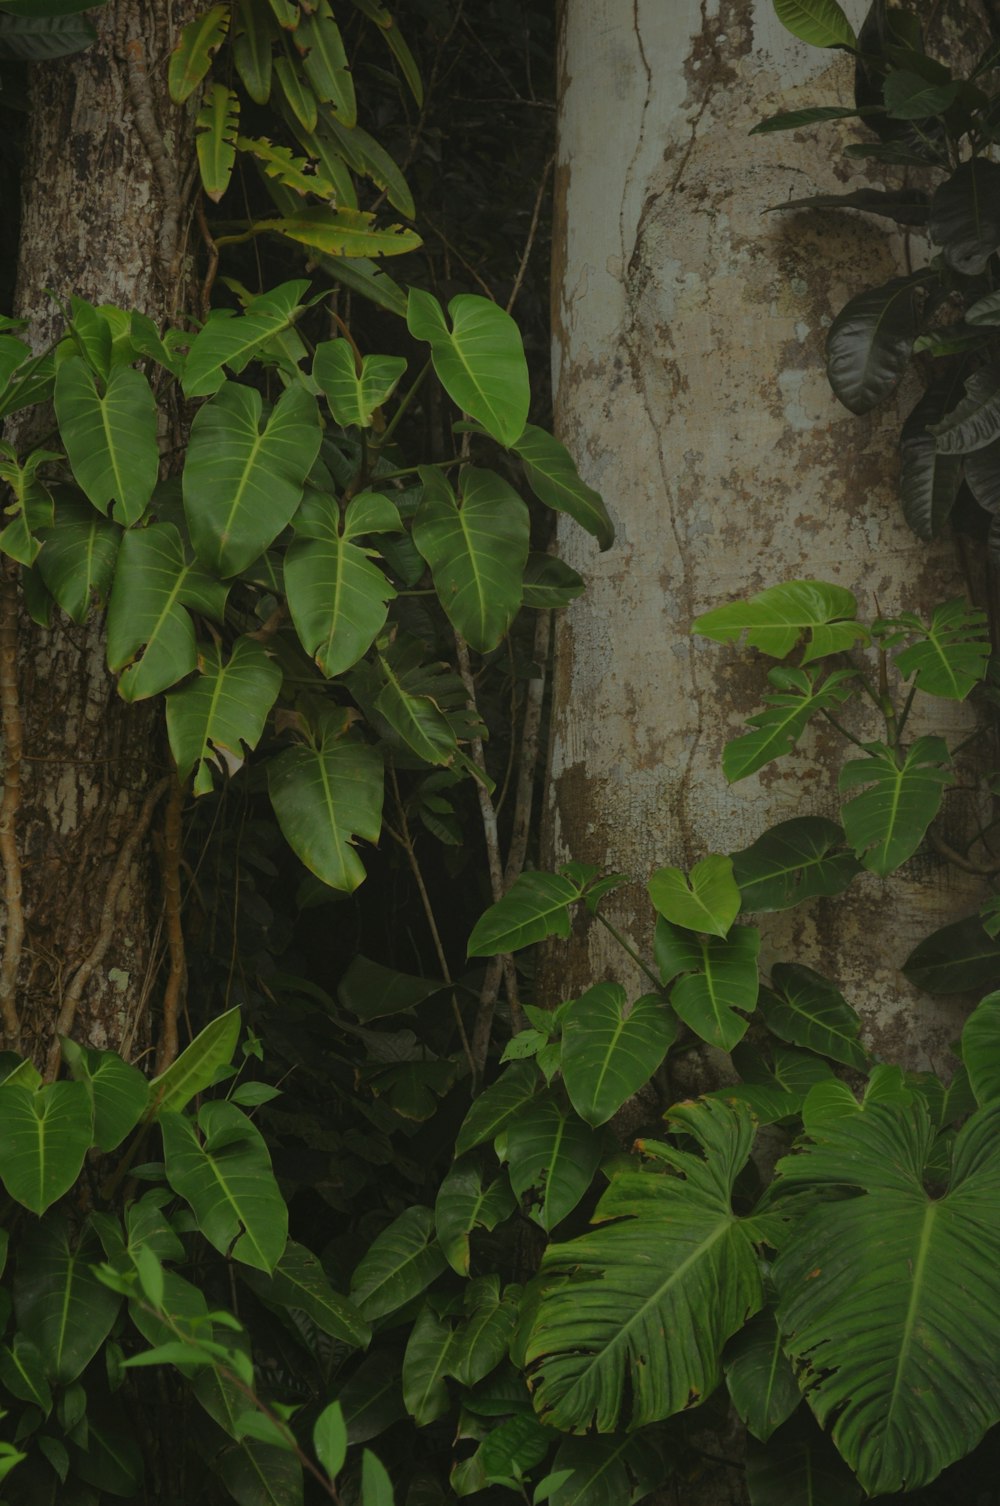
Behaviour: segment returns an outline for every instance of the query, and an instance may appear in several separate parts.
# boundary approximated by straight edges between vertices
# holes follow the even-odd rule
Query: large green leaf
[[[380,656],[379,666],[385,682],[375,702],[376,709],[402,741],[426,763],[447,766],[454,762],[458,746],[455,732],[447,715],[431,695],[411,693],[386,659]]]
[[[233,60],[240,78],[250,98],[257,104],[266,104],[270,96],[273,62],[271,24],[266,11],[253,0],[237,0],[238,21],[232,43]]]
[[[299,1458],[285,1448],[251,1438],[244,1438],[221,1452],[213,1462],[217,1474],[237,1506],[303,1506],[303,1470]]]
[[[267,1301],[282,1308],[291,1308],[305,1313],[320,1330],[341,1342],[356,1348],[365,1348],[371,1337],[370,1325],[363,1319],[353,1304],[333,1289],[318,1258],[303,1246],[289,1239],[271,1276],[252,1270],[242,1273],[250,1286]]]
[[[549,1246],[541,1265],[542,1292],[526,1348],[535,1406],[542,1419],[564,1430],[608,1432],[639,1427],[672,1415],[707,1397],[720,1380],[720,1353],[725,1342],[762,1304],[761,1278],[752,1240],[730,1207],[733,1182],[748,1159],[753,1135],[752,1119],[745,1108],[705,1100],[673,1109],[670,1125],[693,1138],[705,1155],[661,1145],[653,1149],[679,1175],[624,1173],[613,1179],[594,1216],[603,1226],[565,1244]]]
[[[40,1350],[48,1377],[66,1386],[78,1377],[103,1344],[115,1320],[122,1299],[98,1280],[91,1268],[103,1258],[100,1245],[90,1228],[75,1239],[65,1216],[55,1210],[39,1222],[26,1227],[19,1241],[17,1268],[13,1289],[14,1307],[19,1331]]]
[[[917,945],[907,958],[902,969],[912,983],[931,994],[946,994],[1000,987],[1000,940],[989,935],[977,913],[937,930]]]
[[[949,758],[947,746],[940,737],[919,737],[899,763],[892,750],[880,743],[867,744],[869,757],[846,763],[839,776],[839,789],[844,792],[865,784],[871,786],[842,806],[842,819],[847,839],[864,866],[882,877],[891,872],[915,852],[939,809],[945,788],[954,782],[954,772],[942,766]]]
[[[774,964],[771,973],[773,989],[761,989],[759,1007],[765,1023],[772,1032],[791,1044],[805,1048],[863,1072],[868,1064],[868,1055],[858,1039],[861,1021],[856,1012],[830,982],[807,966],[799,964]]]
[[[0,1348],[0,1382],[11,1395],[36,1407],[45,1417],[50,1413],[52,1405],[52,1394],[45,1372],[42,1356],[36,1345],[20,1334],[14,1334],[12,1345]]]
[[[209,87],[196,118],[196,150],[202,186],[207,196],[214,202],[219,202],[228,187],[235,163],[240,107],[239,99],[235,92],[219,82],[214,82]]]
[[[648,1435],[566,1436],[560,1443],[552,1464],[552,1475],[571,1473],[553,1491],[549,1499],[552,1506],[630,1506],[631,1501],[643,1499],[649,1491],[664,1483],[668,1468]]]
[[[868,639],[867,630],[856,621],[857,603],[852,593],[841,587],[818,581],[804,580],[787,582],[767,589],[744,601],[735,602],[702,614],[692,624],[691,631],[723,643],[736,642],[745,630],[747,646],[758,648],[774,658],[786,658],[805,633],[808,637],[801,663],[852,648],[859,639],[864,644]]]
[[[627,1011],[627,994],[619,984],[598,983],[564,1007],[562,1015],[561,1069],[569,1098],[580,1117],[594,1127],[604,1123],[653,1076],[677,1035],[677,1022],[660,995],[644,995]]]
[[[407,307],[407,325],[414,338],[430,343],[435,372],[455,404],[483,425],[499,443],[511,447],[521,437],[526,424],[530,402],[530,383],[520,333],[514,320],[497,305],[477,295],[459,294],[449,302],[448,313],[452,323],[450,331],[439,303],[431,294],[411,287]]]
[[[842,893],[861,870],[860,862],[844,847],[844,832],[839,825],[822,817],[796,817],[770,828],[748,848],[733,854],[733,874],[741,893],[744,912],[761,912],[782,910],[816,897]]]
[[[930,625],[925,625],[915,614],[909,613],[876,624],[875,630],[885,647],[899,650],[895,655],[896,666],[905,679],[913,675],[916,688],[925,693],[953,700],[964,700],[985,675],[990,649],[987,615],[959,598],[935,607]],[[909,646],[899,649],[909,639]]]
[[[764,1444],[748,1440],[746,1467],[746,1480],[751,1506],[855,1506],[861,1499],[861,1488],[841,1459],[827,1437],[806,1414],[801,1413]]]
[[[123,1060],[116,1052],[83,1048],[65,1038],[62,1043],[63,1053],[74,1079],[85,1086],[90,1100],[93,1116],[93,1143],[106,1153],[115,1149],[136,1126],[148,1107],[150,1099],[150,1083],[139,1069]]]
[[[196,632],[188,608],[219,621],[224,614],[228,588],[186,557],[180,535],[173,523],[164,522],[125,532],[119,548],[108,613],[107,646],[108,667],[113,671],[122,671],[117,689],[127,702],[148,698],[176,683],[197,668]]]
[[[952,1462],[968,1453],[1000,1418],[1000,1360],[991,1323],[983,1320],[1000,1306],[1000,1105],[980,1109],[955,1140],[948,1192],[934,1197],[923,1186],[922,1171],[934,1134],[924,1105],[918,1100],[908,1107],[872,1105],[849,1117],[827,1120],[797,1153],[778,1164],[780,1181],[792,1187],[830,1186],[834,1200],[808,1204],[773,1269],[780,1296],[778,1320],[807,1401],[869,1494],[919,1489]],[[844,1184],[857,1188],[860,1195],[844,1199]]]
[[[321,436],[316,400],[301,386],[289,387],[276,402],[261,432],[262,400],[256,389],[226,381],[215,397],[200,409],[194,420],[183,473],[184,506],[194,546],[199,558],[222,576],[232,576],[252,565],[289,522],[302,499],[305,481],[318,453]]]
[[[360,372],[351,341],[341,338],[317,346],[313,364],[313,375],[326,396],[334,419],[345,428],[354,425],[370,428],[376,410],[389,398],[406,369],[407,362],[404,357],[369,355],[360,360]]]
[[[1000,437],[1000,366],[994,364],[977,369],[965,382],[965,397],[938,422],[930,425],[930,431],[935,437],[938,451],[948,455],[963,454],[980,450],[990,445]]]
[[[425,1303],[411,1329],[403,1359],[401,1374],[404,1405],[418,1427],[426,1426],[447,1411],[449,1404],[448,1388],[445,1379],[451,1348],[453,1332],[451,1324],[439,1318],[429,1305]]]
[[[15,12],[11,15],[0,15],[0,62],[38,63],[69,55],[83,50],[96,40],[97,33],[93,25],[85,16],[70,13],[44,14]]]
[[[194,790],[196,795],[212,792],[212,768],[224,768],[232,775],[243,763],[246,749],[253,749],[261,737],[267,716],[281,688],[281,670],[262,645],[245,636],[236,640],[228,663],[223,663],[221,647],[217,644],[203,646],[198,655],[199,677],[166,697],[166,720],[170,748],[182,783],[194,771]]]
[[[455,1145],[455,1154],[459,1156],[488,1140],[493,1140],[535,1096],[541,1084],[539,1074],[532,1063],[519,1062],[506,1067],[495,1082],[475,1099],[459,1131]]]
[[[204,396],[216,393],[225,379],[225,368],[239,374],[252,358],[269,340],[292,325],[303,309],[299,301],[310,285],[305,279],[285,283],[254,299],[245,313],[236,316],[230,309],[214,309],[191,344],[183,369],[182,388],[187,397]]]
[[[801,1396],[792,1368],[783,1350],[773,1310],[765,1307],[728,1344],[725,1356],[726,1382],[733,1404],[753,1437],[765,1441],[790,1417],[800,1404]]]
[[[217,4],[190,22],[182,29],[179,39],[170,56],[168,67],[168,91],[173,102],[180,105],[188,98],[207,73],[211,65],[213,56],[225,38],[231,14],[227,5]]]
[[[519,1301],[522,1291],[521,1286],[509,1285],[501,1295],[498,1276],[493,1274],[474,1279],[466,1289],[464,1305],[469,1317],[453,1335],[448,1358],[448,1369],[463,1386],[473,1387],[493,1370],[507,1354],[518,1318]]]
[[[370,558],[371,551],[351,541],[350,507],[342,529],[339,506],[334,496],[310,491],[295,521],[296,538],[285,556],[284,576],[290,610],[301,643],[327,677],[343,673],[363,656],[385,624],[389,602],[397,594],[382,570]]]
[[[891,69],[884,80],[883,93],[888,114],[895,120],[926,120],[935,115],[942,114],[953,104],[961,86],[956,80],[934,81],[906,68]]]
[[[46,586],[60,606],[76,624],[85,623],[94,608],[105,605],[111,588],[121,531],[115,524],[102,518],[90,505],[76,496],[56,491],[54,527],[43,536],[44,546],[38,559],[38,570]]]
[[[504,637],[521,603],[524,571],[529,547],[530,520],[527,506],[514,490],[495,473],[470,466],[463,468],[460,480],[461,497],[457,499],[444,475],[436,467],[420,466],[419,471],[424,490],[413,525],[413,541],[429,565],[437,594],[452,623],[474,648],[487,653]]]
[[[1000,992],[994,991],[984,997],[965,1023],[961,1039],[961,1054],[976,1101],[981,1106],[1000,1101]]]
[[[470,934],[467,956],[489,956],[521,949],[554,935],[566,938],[570,933],[569,907],[582,896],[582,887],[567,875],[529,871],[518,876],[505,895],[482,915]]]
[[[727,856],[711,855],[694,866],[688,877],[680,869],[669,867],[661,868],[654,873],[647,886],[650,898],[657,913],[673,924],[722,937],[726,936],[740,909],[740,893],[733,876],[733,861]]]
[[[944,258],[948,265],[959,273],[974,276],[983,272],[990,256],[1000,244],[1000,166],[983,156],[975,156],[962,163],[934,192],[931,202],[929,229],[932,240],[943,248]]]
[[[471,1157],[452,1166],[440,1184],[434,1210],[437,1239],[448,1263],[461,1276],[469,1276],[470,1254],[470,1235],[476,1227],[491,1230],[514,1210],[515,1205],[506,1176],[502,1175],[484,1186],[482,1167]]]
[[[837,670],[822,678],[810,671],[778,665],[768,673],[768,679],[774,689],[766,695],[767,709],[746,719],[754,730],[726,744],[723,754],[723,771],[728,781],[733,783],[754,773],[769,762],[790,752],[813,715],[842,703],[852,694],[853,671]]]
[[[36,1087],[9,1078],[0,1085],[0,1143],[4,1148],[0,1160],[0,1177],[10,1197],[36,1214],[41,1214],[72,1187],[80,1174],[86,1154],[94,1142],[92,1103],[83,1082],[62,1082]]]
[[[287,1237],[287,1209],[274,1178],[266,1145],[250,1119],[236,1106],[223,1100],[204,1103],[198,1115],[199,1136],[191,1120],[182,1114],[161,1110],[158,1117],[163,1136],[166,1177],[173,1189],[191,1205],[203,1236],[222,1253],[265,1272],[272,1273],[284,1249]]]
[[[811,45],[822,47],[845,47],[853,51],[857,46],[857,40],[852,27],[837,0],[774,0],[774,9],[779,20],[793,35]]]
[[[296,31],[296,45],[305,51],[303,68],[317,99],[322,103],[329,103],[346,126],[354,125],[356,118],[355,90],[343,41],[328,0],[320,0],[313,13],[303,12]]]
[[[609,548],[614,541],[614,528],[601,495],[583,481],[569,453],[563,445],[544,429],[528,424],[513,447],[521,458],[529,484],[539,499],[550,507],[567,513],[597,539],[602,550]]]
[[[914,277],[899,277],[877,288],[868,289],[849,300],[830,326],[826,346],[827,374],[833,390],[842,403],[855,414],[866,414],[891,392],[907,367],[918,330]]]
[[[506,1149],[511,1185],[517,1197],[526,1201],[526,1211],[533,1220],[548,1232],[572,1211],[586,1191],[600,1162],[603,1142],[577,1115],[554,1096],[547,1093],[534,1097],[506,1125]]]
[[[445,1269],[446,1261],[434,1235],[434,1216],[430,1209],[412,1205],[373,1241],[354,1272],[351,1285],[351,1301],[366,1319],[371,1320],[394,1312],[418,1295]]]
[[[353,844],[357,836],[374,843],[380,834],[384,783],[382,761],[377,751],[349,734],[338,735],[335,727],[324,731],[315,743],[290,746],[267,764],[269,796],[284,837],[306,867],[331,888],[352,892],[365,878],[365,868]]]
[[[657,922],[654,943],[655,956],[664,985],[677,977],[670,994],[670,1004],[682,1020],[704,1040],[726,1051],[731,1050],[745,1033],[749,1022],[738,1011],[750,1011],[755,1007],[759,984],[757,969],[760,935],[756,928],[736,926],[726,939],[707,938],[672,925],[661,917]]]
[[[240,1031],[241,1013],[237,1006],[211,1020],[165,1071],[153,1079],[150,1086],[155,1113],[178,1112],[215,1081],[219,1068],[228,1066],[232,1061]]]
[[[56,377],[54,401],[60,436],[78,484],[97,509],[106,514],[113,508],[115,520],[129,526],[140,518],[150,500],[158,475],[157,411],[149,384],[139,372],[122,365],[110,373],[103,395],[98,391],[94,375],[80,356],[71,356],[60,364]]]

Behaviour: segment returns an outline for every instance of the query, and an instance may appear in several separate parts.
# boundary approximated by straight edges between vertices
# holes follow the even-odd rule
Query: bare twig
[[[148,832],[156,806],[170,785],[171,776],[164,776],[148,792],[139,814],[120,849],[106,889],[97,936],[89,952],[76,970],[64,994],[56,1021],[46,1064],[46,1078],[53,1081],[58,1073],[60,1057],[60,1037],[67,1035],[72,1027],[80,999],[87,983],[102,961],[114,936],[117,904],[137,847]]]
[[[218,246],[209,229],[205,213],[203,195],[198,194],[196,209],[199,229],[208,254],[208,265],[199,292],[199,304],[202,321],[206,321],[209,315],[211,295],[219,266],[219,251]]]
[[[551,611],[540,611],[537,616],[533,649],[533,660],[537,673],[528,682],[525,698],[512,827],[504,876],[505,889],[510,886],[523,869],[531,827],[531,820],[551,631]]]
[[[0,803],[0,860],[3,866],[5,913],[4,951],[0,969],[0,1020],[10,1049],[18,1049],[20,1040],[20,1021],[15,999],[16,986],[25,932],[22,892],[21,863],[16,831],[17,816],[21,799],[21,774],[23,727],[19,693],[17,660],[19,595],[16,562],[6,558],[0,588],[0,722],[2,726],[4,762],[2,799]]]
[[[158,1076],[168,1068],[178,1053],[178,1019],[186,988],[187,974],[181,911],[180,865],[181,861],[183,788],[174,773],[165,812],[161,865],[163,888],[163,900],[170,965],[162,1006],[162,1022],[154,1073]]]
[[[506,313],[511,313],[523,283],[532,249],[536,238],[541,211],[549,176],[556,160],[553,152],[546,161],[536,194],[531,221],[511,293],[506,305]]]

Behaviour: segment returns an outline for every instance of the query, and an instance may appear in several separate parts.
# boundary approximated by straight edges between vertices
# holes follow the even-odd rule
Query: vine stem
[[[149,830],[157,804],[170,786],[172,776],[164,776],[148,792],[140,812],[119,852],[106,889],[97,935],[89,952],[77,968],[65,992],[55,1023],[52,1042],[49,1049],[46,1066],[46,1080],[53,1081],[58,1073],[61,1053],[60,1038],[70,1033],[84,988],[104,957],[113,939],[118,901],[133,857],[138,846]]]
[[[183,788],[175,772],[172,779],[164,816],[163,848],[161,858],[164,910],[170,967],[162,1004],[162,1022],[154,1075],[160,1076],[176,1057],[178,1049],[178,1019],[186,987],[187,974],[185,949],[181,915],[180,869],[181,865]]]
[[[595,913],[597,919],[608,931],[627,954],[653,984],[657,992],[661,993],[663,989],[662,982],[651,970],[639,954],[612,923],[597,909]]]
[[[15,1000],[16,985],[25,933],[21,863],[16,831],[16,823],[21,800],[21,769],[23,745],[23,726],[18,683],[18,632],[19,588],[16,562],[6,558],[0,583],[0,723],[2,727],[4,762],[2,799],[0,803],[0,859],[3,867],[5,910],[4,955],[0,964],[0,1019],[10,1049],[18,1049],[20,1042],[20,1019]]]
[[[849,741],[867,753],[869,751],[861,740],[852,733],[836,718],[828,711],[828,710],[823,709],[822,714],[834,727],[843,736]]]

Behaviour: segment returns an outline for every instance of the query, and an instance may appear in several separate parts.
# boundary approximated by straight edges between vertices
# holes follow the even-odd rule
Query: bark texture
[[[145,1018],[158,962],[157,906],[149,840],[157,809],[148,793],[166,771],[158,714],[121,704],[105,664],[102,622],[78,628],[58,616],[48,631],[22,618],[18,630],[18,691],[23,722],[22,792],[17,822],[26,931],[16,992],[22,1048],[44,1059],[57,1026],[94,1045],[132,1051],[144,1047],[150,1034]],[[93,16],[100,38],[85,54],[32,69],[30,126],[23,172],[23,207],[15,313],[28,320],[32,348],[43,349],[60,331],[63,307],[73,295],[142,310],[158,321],[178,314],[190,269],[186,239],[194,184],[192,110],[175,108],[166,94],[166,61],[179,29],[197,9],[189,0],[113,0]],[[7,434],[22,444],[35,437],[23,420]]]
[[[618,526],[617,544],[603,557],[568,527],[560,547],[590,583],[560,624],[557,644],[546,847],[549,860],[585,859],[646,879],[653,868],[744,847],[772,823],[796,814],[837,814],[836,779],[844,745],[821,728],[805,736],[797,753],[730,789],[720,770],[721,751],[760,703],[769,660],[688,636],[697,613],[787,579],[810,575],[850,587],[865,613],[919,610],[969,590],[960,555],[949,542],[928,548],[909,534],[894,493],[898,426],[917,393],[905,384],[898,401],[865,420],[852,417],[831,395],[824,372],[824,331],[849,295],[905,269],[908,247],[892,226],[852,214],[764,212],[785,199],[847,189],[873,179],[848,175],[830,129],[747,137],[761,117],[817,103],[853,104],[851,60],[795,43],[765,0],[568,0],[563,15],[555,278],[557,422],[589,481],[602,490]],[[917,939],[977,904],[979,882],[923,854],[887,883],[866,875],[842,897],[764,919],[764,957],[803,961],[838,980],[865,1019],[868,1043],[886,1057],[912,1067],[945,1066],[962,1008],[914,992],[898,969]],[[594,934],[549,968],[558,996],[622,969],[606,938]],[[635,935],[635,916],[649,912],[640,888],[624,891],[617,918]],[[940,703],[939,733],[968,728],[969,712]],[[846,7],[857,24],[866,8],[862,0]]]

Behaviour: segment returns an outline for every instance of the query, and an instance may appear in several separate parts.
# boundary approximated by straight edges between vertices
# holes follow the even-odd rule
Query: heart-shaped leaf
[[[406,361],[404,357],[369,355],[364,357],[358,372],[353,347],[348,340],[341,338],[317,346],[313,364],[313,375],[326,396],[335,420],[344,427],[355,425],[366,429],[371,426],[375,411],[389,398],[406,369]]]
[[[733,854],[733,875],[741,893],[743,910],[749,912],[782,910],[815,897],[840,894],[862,869],[854,855],[846,850],[843,828],[821,817],[798,817],[772,827],[747,849]]]
[[[291,326],[303,309],[299,301],[309,287],[307,279],[288,282],[253,300],[252,306],[242,315],[235,315],[228,309],[214,309],[192,342],[183,370],[182,387],[186,397],[213,395],[223,385],[225,367],[234,373],[240,373],[258,350],[276,335]]]
[[[54,402],[60,435],[75,477],[84,493],[99,511],[107,515],[113,506],[115,520],[129,526],[141,517],[152,496],[158,474],[157,410],[149,384],[139,372],[124,366],[116,368],[109,377],[103,394],[99,393],[93,373],[79,356],[71,356],[60,364],[56,377]]]
[[[706,939],[672,925],[660,917],[656,924],[654,951],[662,981],[666,984],[677,978],[670,993],[671,1006],[686,1024],[708,1043],[729,1051],[745,1034],[748,1024],[742,1012],[752,1011],[756,1004],[759,985],[757,962],[761,936],[755,928],[736,926],[726,939]]]
[[[397,594],[382,570],[368,557],[370,552],[350,541],[346,527],[342,534],[339,507],[335,497],[313,492],[309,494],[295,521],[296,537],[285,558],[284,577],[290,611],[301,643],[327,677],[343,673],[365,654],[386,622],[389,601]]]
[[[57,492],[55,499],[55,526],[47,533],[38,562],[38,570],[46,586],[60,606],[75,623],[84,624],[93,609],[104,605],[110,593],[121,532],[115,524],[103,518],[81,499],[65,492]]]
[[[440,305],[431,294],[411,287],[407,307],[407,325],[414,338],[430,343],[435,372],[455,404],[483,425],[498,442],[508,447],[514,445],[524,430],[530,403],[530,383],[520,333],[514,320],[498,305],[477,295],[459,294],[447,306],[452,325],[450,331]]]
[[[333,728],[323,732],[315,744],[291,746],[267,764],[269,795],[283,835],[305,866],[331,888],[352,892],[365,878],[365,868],[353,844],[357,836],[374,843],[380,834],[384,779],[382,761],[377,751],[369,745]]]
[[[893,751],[881,743],[869,744],[869,757],[849,762],[841,771],[838,784],[841,791],[871,786],[842,806],[842,819],[847,839],[865,867],[883,877],[915,853],[929,825],[937,813],[946,787],[954,782],[954,772],[945,766],[949,756],[947,746],[940,737],[919,737],[899,763]]]
[[[600,1162],[603,1143],[600,1137],[554,1096],[543,1094],[532,1099],[508,1124],[506,1130],[506,1149],[511,1186],[516,1196],[527,1201],[526,1210],[531,1218],[547,1231],[562,1221],[585,1193]]]
[[[224,664],[219,644],[205,645],[199,653],[199,677],[166,697],[166,722],[171,751],[182,783],[195,771],[194,790],[196,795],[212,792],[212,767],[234,773],[243,763],[246,749],[253,749],[261,738],[267,716],[281,688],[281,670],[262,645],[245,636],[236,640],[229,660]]]
[[[66,1387],[75,1381],[101,1347],[113,1325],[122,1301],[119,1295],[101,1283],[92,1270],[104,1255],[92,1229],[86,1225],[77,1238],[71,1233],[68,1219],[55,1209],[42,1220],[27,1227],[20,1238],[13,1292],[18,1329],[41,1353],[48,1377]],[[83,1084],[54,1084],[76,1088],[85,1095]]]
[[[8,1079],[0,1085],[0,1142],[6,1147],[0,1161],[0,1177],[10,1197],[36,1214],[41,1214],[71,1188],[80,1173],[86,1153],[94,1142],[92,1102],[85,1086],[79,1082],[62,1082],[34,1087]]]
[[[674,924],[688,929],[725,937],[739,912],[741,902],[739,889],[734,879],[732,859],[712,854],[694,866],[688,877],[682,870],[670,867],[660,868],[651,878],[648,885],[649,896],[657,913]]]
[[[503,1175],[488,1184],[484,1184],[482,1168],[472,1158],[454,1165],[442,1180],[435,1203],[435,1229],[440,1246],[449,1264],[459,1275],[468,1277],[470,1261],[470,1235],[476,1227],[491,1230],[514,1211],[515,1204],[507,1178]]]
[[[561,1070],[572,1105],[583,1120],[594,1127],[605,1123],[653,1076],[677,1035],[677,1022],[662,997],[654,994],[643,995],[626,1013],[627,996],[620,984],[598,983],[563,1008],[562,1016]]]

